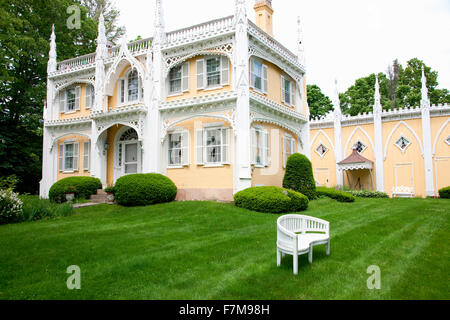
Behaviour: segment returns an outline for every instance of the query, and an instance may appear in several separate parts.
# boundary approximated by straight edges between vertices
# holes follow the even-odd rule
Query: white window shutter
[[[185,92],[189,91],[189,62],[187,62],[183,64],[182,69],[182,91]]]
[[[295,86],[293,81],[291,81],[290,84],[290,93],[291,99],[290,103],[293,107],[295,104]]]
[[[182,165],[187,166],[190,164],[190,159],[189,136],[189,131],[184,131],[182,134]]]
[[[285,80],[284,76],[281,76],[281,99],[283,103],[286,103],[285,98]]]
[[[256,164],[257,146],[257,141],[256,130],[255,128],[251,128],[251,164]]]
[[[291,150],[291,154],[294,154],[296,151],[295,145],[296,143],[296,139],[292,138],[291,139],[291,146],[290,144]]]
[[[224,56],[222,56],[221,59],[221,85],[228,85],[229,83],[229,62],[228,57]]]
[[[77,86],[75,92],[75,110],[80,110],[80,105],[81,91],[81,87],[79,86]]]
[[[203,165],[204,163],[204,140],[203,135],[204,137],[204,133],[203,129],[199,129],[195,131],[196,151],[196,164],[199,165]]]
[[[204,89],[205,87],[205,63],[204,59],[200,59],[202,60],[197,60],[196,64],[197,80],[197,89]]]
[[[250,88],[255,88],[254,83],[255,83],[254,66],[254,62],[252,59],[250,62]]]
[[[59,159],[59,172],[63,172],[64,170],[64,146],[65,145],[61,144],[59,146],[59,155],[58,153]]]
[[[223,130],[222,128],[222,138],[223,144],[222,163],[225,164],[230,164],[230,131],[228,128],[224,128]]]
[[[66,103],[66,92],[64,89],[62,92],[61,90],[59,95],[60,101],[60,113],[62,113],[66,112],[66,107],[65,109]]]
[[[78,143],[74,143],[73,148],[74,148],[73,155],[73,171],[78,171],[79,152],[79,143],[77,142]]]
[[[91,107],[91,99],[92,89],[91,91],[92,86],[88,84],[86,84],[85,89],[85,108],[87,109]]]
[[[83,169],[87,171],[88,170],[90,169],[90,143],[91,142],[87,141],[85,143],[84,141],[83,154]]]
[[[124,103],[125,101],[125,80],[123,79],[121,79],[119,83],[119,91],[120,99],[120,103]]]
[[[269,132],[266,130],[264,130],[264,163],[262,163],[266,166],[270,166],[270,147],[269,136]]]
[[[263,88],[263,92],[267,94],[268,92],[268,67],[265,65],[263,65],[262,67],[263,79],[262,78],[263,85],[262,83]]]
[[[283,139],[283,168],[286,168],[287,158],[287,148],[286,150],[287,145],[287,141],[288,137],[284,136]]]

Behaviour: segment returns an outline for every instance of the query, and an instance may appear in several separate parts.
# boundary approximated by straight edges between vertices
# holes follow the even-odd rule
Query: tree
[[[315,180],[313,175],[312,164],[310,160],[303,154],[295,153],[290,156],[287,161],[285,175],[283,181],[283,187],[294,191],[299,192],[306,196],[309,200],[313,200],[317,198],[316,191],[316,187]]]
[[[19,180],[17,191],[35,193],[38,189],[38,184],[41,177],[42,135],[42,113],[46,97],[47,67],[51,26],[55,24],[58,52],[58,59],[61,60],[95,51],[97,28],[95,21],[87,17],[87,10],[80,5],[81,21],[81,29],[68,30],[66,22],[70,15],[66,8],[78,3],[70,0],[54,0],[50,7],[46,1],[40,0],[17,0],[12,4],[6,0],[0,0],[0,71],[0,177],[6,177],[16,173]]]
[[[310,110],[310,118],[312,119],[321,116],[326,115],[328,112],[333,110],[333,104],[330,98],[324,94],[322,92],[319,86],[315,85],[307,85],[307,99]]]
[[[391,107],[395,108],[399,106],[399,101],[397,100],[397,96],[396,94],[400,75],[403,71],[403,67],[401,65],[398,61],[398,59],[393,60],[393,64],[388,66],[387,74],[388,80],[388,90],[389,98],[391,102]]]
[[[125,34],[125,27],[121,26],[118,26],[118,20],[121,13],[118,11],[110,0],[83,0],[83,5],[87,8],[89,17],[93,19],[97,24],[100,14],[100,10],[102,10],[104,15],[105,22],[105,26],[107,38],[112,44],[116,44],[119,39]]]

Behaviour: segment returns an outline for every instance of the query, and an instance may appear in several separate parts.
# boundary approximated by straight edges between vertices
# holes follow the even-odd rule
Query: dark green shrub
[[[114,189],[115,197],[119,205],[128,206],[143,206],[174,201],[177,194],[177,186],[168,178],[160,174],[135,174],[133,175],[129,175],[119,178],[116,183]]]
[[[450,199],[450,185],[449,187],[443,188],[439,190],[439,194],[440,198],[449,199]]]
[[[336,200],[340,202],[353,202],[355,201],[355,197],[351,194],[350,193],[334,189],[325,187],[317,187],[316,190],[318,196],[324,196]]]
[[[115,193],[115,189],[114,186],[110,186],[112,187],[108,187],[103,190],[107,193],[111,193],[113,194]]]
[[[88,199],[91,195],[96,194],[97,190],[102,188],[102,183],[98,178],[88,177],[68,177],[57,182],[50,188],[49,193],[49,199],[55,202],[61,203],[66,201],[65,195],[67,190],[72,189],[75,191],[75,199]]]
[[[297,153],[293,154],[288,158],[286,166],[286,170],[283,182],[283,188],[290,189],[303,194],[308,197],[309,200],[313,200],[317,197],[316,192],[316,187],[315,180],[313,176],[312,165],[309,159],[304,155]]]
[[[377,191],[358,190],[348,190],[345,192],[347,192],[351,194],[356,197],[363,198],[389,198],[389,197],[386,193]]]
[[[303,211],[307,209],[309,201],[305,195],[291,190],[275,187],[255,187],[253,188],[249,188],[239,192],[234,195],[234,204],[238,207],[260,212],[269,213],[286,213]]]

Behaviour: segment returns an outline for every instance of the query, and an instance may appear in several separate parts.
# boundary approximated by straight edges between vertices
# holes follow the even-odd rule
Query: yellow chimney
[[[272,17],[273,15],[272,0],[256,0],[255,3],[256,1],[254,8],[256,16],[256,25],[269,34],[273,36],[273,26]]]

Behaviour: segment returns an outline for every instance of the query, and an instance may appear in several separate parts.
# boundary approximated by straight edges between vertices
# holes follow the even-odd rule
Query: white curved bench
[[[330,245],[329,222],[324,220],[308,216],[292,214],[280,217],[277,221],[277,266],[281,266],[281,255],[289,254],[293,256],[293,272],[296,276],[298,273],[298,256],[304,254],[309,253],[309,262],[312,263],[313,253],[313,247],[317,245],[326,244],[326,252],[328,256],[330,253]]]

